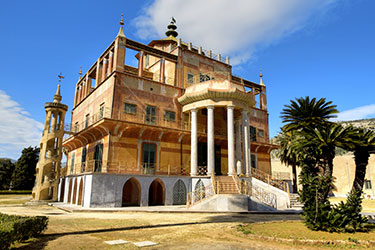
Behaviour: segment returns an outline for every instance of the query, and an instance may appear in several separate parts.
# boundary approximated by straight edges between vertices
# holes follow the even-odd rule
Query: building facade
[[[71,134],[64,140],[63,145],[67,152],[67,165],[66,172],[60,180],[59,189],[59,201],[89,207],[109,207],[186,204],[187,193],[191,192],[200,187],[210,185],[212,176],[239,176],[250,177],[254,170],[267,174],[271,174],[270,151],[276,147],[269,143],[266,87],[261,80],[257,83],[233,75],[229,59],[186,43],[177,38],[176,25],[171,21],[165,39],[151,41],[148,45],[126,38],[122,26],[116,38],[87,72],[81,77],[76,85],[74,105],[72,109]]]

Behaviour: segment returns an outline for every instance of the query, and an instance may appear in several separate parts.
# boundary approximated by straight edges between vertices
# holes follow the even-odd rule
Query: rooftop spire
[[[167,37],[171,36],[176,38],[178,36],[178,32],[176,31],[177,27],[175,24],[176,24],[176,21],[173,16],[170,23],[167,27],[168,29],[166,33],[165,33]]]
[[[79,79],[82,79],[82,66],[80,66],[79,77]]]
[[[259,74],[260,78],[260,85],[261,85],[265,86],[263,82],[262,76],[263,78],[262,70],[260,70],[260,76]]]
[[[123,30],[124,21],[123,18],[123,14],[121,14],[121,19],[119,24],[121,25],[119,32],[117,36],[124,37],[125,39],[125,36]]]
[[[52,102],[56,103],[60,103],[62,98],[60,92],[60,86],[61,86],[60,84],[62,79],[64,79],[64,78],[61,73],[59,75],[58,74],[59,82],[56,93],[54,96],[54,101]]]

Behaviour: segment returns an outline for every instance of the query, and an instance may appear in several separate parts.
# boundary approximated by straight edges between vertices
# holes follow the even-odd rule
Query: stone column
[[[242,111],[243,123],[244,135],[243,140],[244,138],[244,164],[246,171],[246,175],[249,176],[250,176],[250,172],[251,168],[250,163],[250,134],[249,121],[248,116],[246,111]]]
[[[142,77],[143,75],[143,66],[144,56],[144,52],[142,51],[140,51],[139,54],[138,70],[138,76]]]
[[[242,131],[241,122],[242,121],[238,120],[236,126],[236,159],[237,173],[238,175],[243,174],[242,165],[241,145],[241,129]],[[237,166],[238,160],[241,164],[240,164],[241,166],[239,167]]]
[[[215,157],[214,130],[214,106],[207,106],[207,148],[207,171],[207,175],[215,175]]]
[[[45,123],[44,129],[43,133],[45,131],[49,131],[50,129],[50,124],[52,112],[51,111],[47,111]]]
[[[99,59],[98,59],[96,67],[96,75],[95,88],[100,84],[102,79],[101,78],[102,66]]]
[[[228,150],[228,175],[232,176],[236,174],[235,167],[234,138],[234,107],[233,105],[229,105],[228,107],[227,105],[227,130]]]
[[[198,173],[197,172],[198,169],[197,164],[198,159],[197,148],[197,109],[193,109],[192,111],[191,109],[191,173],[190,171],[191,176],[197,176]]]
[[[113,69],[113,53],[111,50],[109,53],[109,59],[108,70],[108,74],[111,74]]]
[[[103,61],[102,77],[102,80],[106,79],[107,73],[108,63],[108,59],[104,58]]]
[[[160,81],[161,83],[165,83],[165,59],[163,58],[161,58],[160,63]]]
[[[55,132],[54,131],[56,130],[57,120],[57,114],[58,113],[54,112],[52,114],[52,127],[51,131]]]

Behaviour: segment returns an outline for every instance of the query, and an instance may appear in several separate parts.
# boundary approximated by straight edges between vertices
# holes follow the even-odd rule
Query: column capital
[[[213,105],[209,105],[208,104],[207,109],[214,109],[216,107]]]
[[[196,108],[192,108],[194,109],[190,109],[190,112],[197,112],[199,110]]]
[[[235,107],[235,105],[230,104],[232,105],[227,105],[227,109],[234,109]]]

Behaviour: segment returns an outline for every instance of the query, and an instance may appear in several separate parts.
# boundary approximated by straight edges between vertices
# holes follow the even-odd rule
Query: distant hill
[[[341,121],[337,123],[339,123],[343,125],[343,126],[347,126],[351,125],[355,127],[366,128],[371,130],[375,132],[375,118],[370,118],[372,119],[365,119],[349,121]]]
[[[9,160],[13,163],[16,163],[18,161],[10,158],[0,158],[0,159]]]

